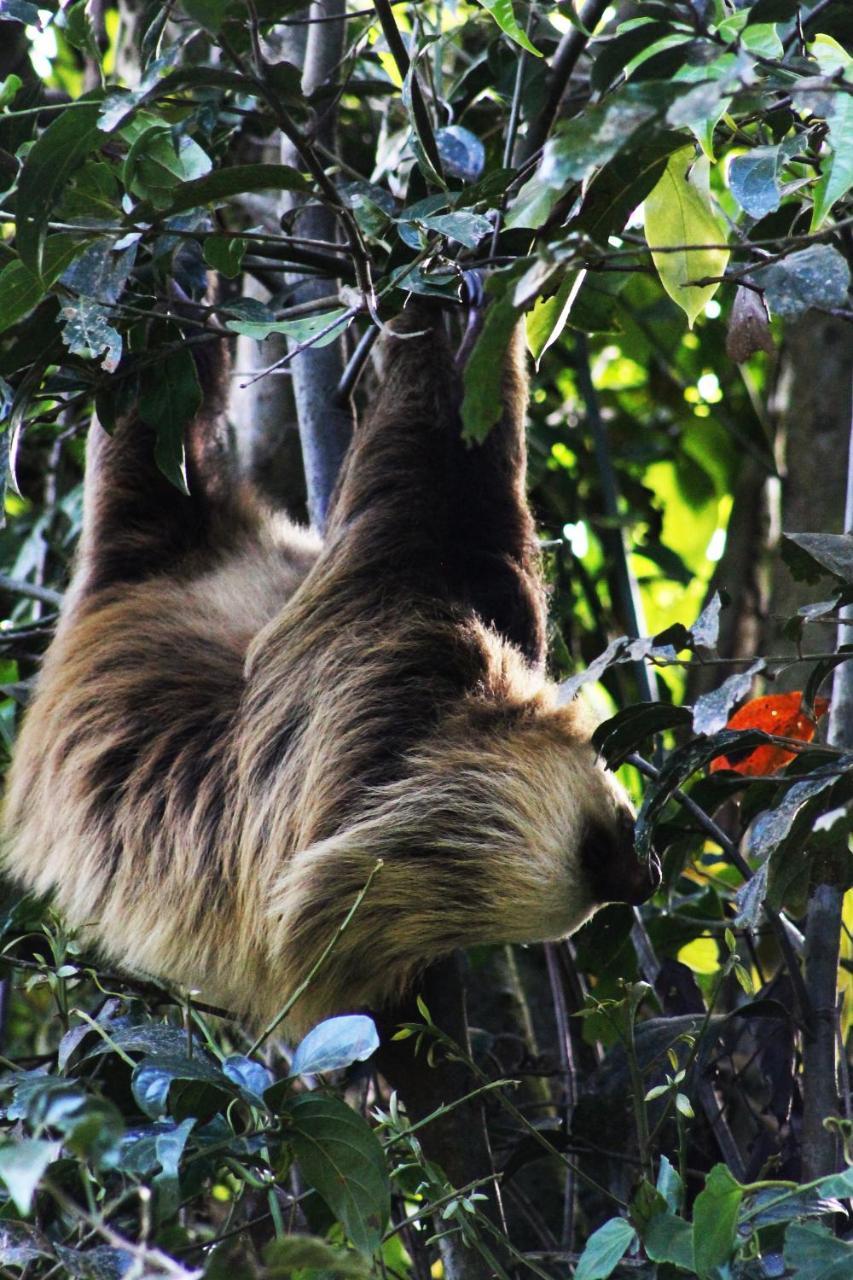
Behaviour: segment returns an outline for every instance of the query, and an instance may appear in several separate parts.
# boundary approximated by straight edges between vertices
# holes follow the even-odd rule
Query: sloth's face
[[[659,886],[661,879],[660,865],[654,856],[648,860],[638,857],[635,846],[635,814],[627,793],[615,777],[597,762],[589,778],[589,796],[584,808],[584,817],[580,837],[580,865],[588,881],[594,900],[598,903],[622,902],[634,905],[645,902]]]

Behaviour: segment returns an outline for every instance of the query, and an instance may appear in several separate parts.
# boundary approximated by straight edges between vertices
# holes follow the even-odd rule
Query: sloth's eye
[[[631,815],[626,811],[619,815],[612,824],[594,821],[590,824],[581,847],[581,862],[589,878],[593,894],[597,902],[622,902],[638,904],[646,900],[659,886],[661,877],[660,866],[656,859],[648,862],[637,857],[634,842],[634,824]]]

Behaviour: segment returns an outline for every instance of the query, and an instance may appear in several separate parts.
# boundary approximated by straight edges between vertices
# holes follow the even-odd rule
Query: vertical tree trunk
[[[843,321],[810,313],[787,333],[777,393],[780,469],[782,473],[781,530],[839,532],[853,525],[853,476],[850,471],[851,387],[853,380],[853,349],[849,327]],[[802,1176],[807,1181],[837,1169],[839,1156],[836,1134],[823,1126],[827,1117],[838,1113],[836,999],[843,891],[831,864],[821,870],[810,894],[805,934],[805,978],[814,1011],[814,1024],[805,1033],[803,1048],[803,1095]],[[793,581],[776,553],[766,643],[777,653],[794,647],[781,634],[781,625],[803,603],[814,598],[814,588]],[[834,677],[829,739],[837,746],[853,746],[853,674],[850,663],[842,665]],[[809,649],[828,649],[836,639],[831,630],[810,628]],[[802,687],[802,668],[794,668],[787,678],[788,687]],[[853,628],[842,622],[839,639],[845,641]]]

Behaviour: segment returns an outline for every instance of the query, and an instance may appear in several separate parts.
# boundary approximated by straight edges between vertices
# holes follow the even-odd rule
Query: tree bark
[[[308,510],[312,525],[323,530],[334,486],[354,428],[354,413],[350,399],[340,399],[336,393],[346,363],[342,338],[321,347],[312,347],[293,358],[291,366],[307,492]],[[308,96],[320,86],[334,80],[344,52],[346,28],[345,0],[314,0],[308,16],[339,17],[341,21],[327,21],[308,24],[301,85]],[[324,205],[316,203],[300,207],[293,205],[293,233],[306,239],[333,241],[338,237],[335,214]],[[323,279],[293,279],[293,303],[308,302],[329,295],[330,283]],[[334,106],[328,106],[318,120],[315,135],[317,141],[334,150],[336,115]],[[288,139],[282,139],[281,162],[298,166],[300,161]]]

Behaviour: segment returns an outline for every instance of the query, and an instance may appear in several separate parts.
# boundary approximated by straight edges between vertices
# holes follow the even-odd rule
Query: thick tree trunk
[[[853,524],[853,476],[850,471],[851,391],[853,384],[853,341],[848,323],[810,313],[787,333],[775,399],[779,424],[778,455],[782,477],[779,527],[786,532],[816,531],[838,533]],[[813,1025],[805,1032],[803,1047],[803,1091],[802,1176],[806,1181],[836,1170],[840,1158],[836,1134],[823,1126],[827,1117],[838,1114],[836,990],[844,887],[836,880],[831,865],[822,871],[810,894],[805,933],[805,978],[814,1011]],[[775,549],[773,561],[773,586],[764,652],[793,652],[793,645],[780,633],[786,619],[795,614],[800,605],[816,598],[813,586],[794,582]],[[853,690],[851,664],[844,664],[835,676],[828,738],[837,746],[853,745]],[[835,627],[809,627],[805,647],[812,652],[835,647]],[[793,668],[783,677],[786,688],[802,688],[802,668]],[[845,640],[851,628],[842,624],[839,639]]]

